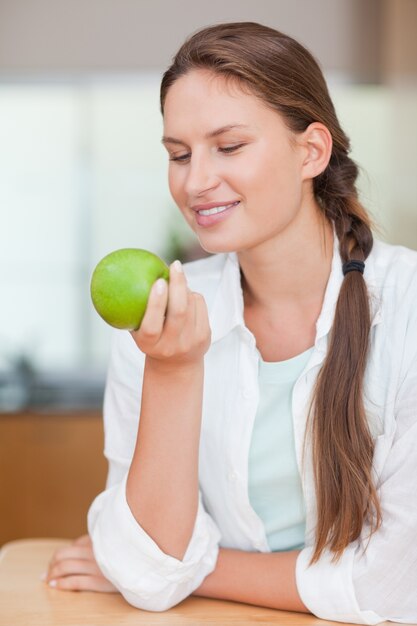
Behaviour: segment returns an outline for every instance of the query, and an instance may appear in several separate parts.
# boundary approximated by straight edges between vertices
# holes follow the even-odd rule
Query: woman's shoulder
[[[392,289],[399,294],[402,292],[407,292],[411,288],[415,290],[417,296],[417,251],[402,245],[394,245],[375,239],[373,248],[371,254],[373,265],[374,280],[377,286],[383,289]]]
[[[415,266],[417,263],[417,250],[415,250],[400,244],[391,244],[383,241],[377,238],[374,238],[374,243],[372,253],[380,263],[384,258],[386,261],[390,260],[394,260]]]
[[[399,346],[405,341],[410,347],[416,343],[417,335],[417,251],[400,245],[393,245],[377,240],[371,253],[372,261],[371,272],[373,276],[369,284],[371,294],[376,296],[384,323],[381,328],[383,333],[388,333]]]

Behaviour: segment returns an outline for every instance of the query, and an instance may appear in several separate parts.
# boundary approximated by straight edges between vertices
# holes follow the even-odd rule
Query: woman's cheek
[[[178,185],[177,178],[174,174],[172,170],[172,167],[170,165],[168,172],[168,184],[171,195],[176,202]]]

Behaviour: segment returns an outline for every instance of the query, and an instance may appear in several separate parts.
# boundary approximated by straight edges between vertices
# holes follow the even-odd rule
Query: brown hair
[[[350,142],[340,126],[319,65],[308,51],[294,39],[271,28],[251,22],[221,24],[206,28],[194,34],[182,45],[162,79],[160,96],[162,114],[168,89],[177,79],[193,69],[208,69],[229,79],[237,81],[279,113],[292,131],[302,132],[313,122],[321,122],[329,129],[333,140],[333,149],[327,168],[313,180],[314,195],[326,218],[333,223],[339,240],[342,263],[352,260],[365,261],[372,248],[371,220],[360,203],[355,185],[359,169],[349,156]],[[326,358],[317,378],[311,403],[308,422],[311,428],[312,456],[317,504],[317,521],[314,552],[310,563],[316,562],[327,547],[333,552],[333,561],[337,561],[348,544],[359,537],[364,522],[368,520],[372,534],[381,524],[380,502],[372,479],[372,465],[374,445],[368,425],[363,400],[363,382],[368,350],[371,320],[367,286],[360,271],[346,273],[340,290]]]

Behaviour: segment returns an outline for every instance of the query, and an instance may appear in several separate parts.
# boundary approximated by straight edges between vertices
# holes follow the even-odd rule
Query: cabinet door
[[[70,414],[0,414],[0,545],[14,539],[28,537],[75,537],[86,532],[86,515],[90,504],[96,495],[104,489],[107,469],[107,463],[103,455],[103,431],[101,414],[97,412]]]

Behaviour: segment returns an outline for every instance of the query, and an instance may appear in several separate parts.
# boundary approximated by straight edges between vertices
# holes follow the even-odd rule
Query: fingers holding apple
[[[147,303],[145,312],[140,327],[136,330],[131,331],[132,336],[140,349],[145,352],[158,342],[162,333],[165,321],[168,299],[168,283],[163,278],[159,278],[154,284],[151,289]]]
[[[193,292],[189,289],[180,263],[176,261],[170,266],[170,279],[165,291],[159,290],[157,284],[152,288],[146,311],[141,326],[138,331],[133,331],[132,335],[139,348],[150,357],[159,361],[171,364],[187,364],[191,362],[200,360],[209,347],[211,334],[208,319],[207,309],[203,296]]]
[[[187,363],[201,359],[209,347],[211,336],[206,305],[203,296],[193,292],[189,289],[180,261],[175,261],[169,268],[158,256],[145,250],[127,248],[114,251],[100,261],[93,272],[91,283],[91,295],[94,306],[101,317],[108,323],[116,328],[130,330],[133,338],[140,349],[150,357],[168,363]]]

